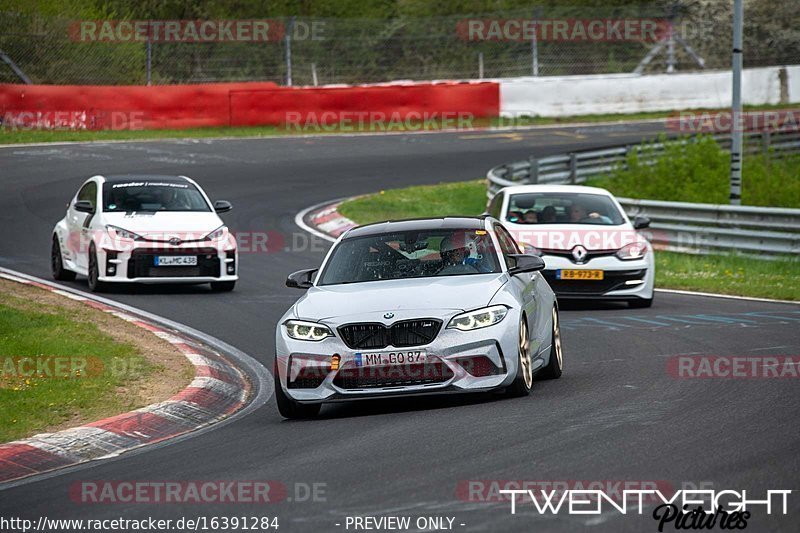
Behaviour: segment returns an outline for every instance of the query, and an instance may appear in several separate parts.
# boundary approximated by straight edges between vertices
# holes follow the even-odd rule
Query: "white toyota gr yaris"
[[[469,392],[505,389],[512,396],[528,395],[535,377],[558,378],[562,372],[562,357],[557,305],[554,294],[539,271],[545,266],[541,257],[523,254],[509,233],[497,220],[489,217],[456,217],[379,223],[354,228],[339,237],[320,267],[290,274],[286,285],[308,290],[279,321],[276,332],[275,389],[279,412],[286,418],[312,417],[319,413],[321,403],[379,397],[399,397],[429,393]]]
[[[231,204],[226,201],[211,202],[199,186],[188,177],[137,175],[107,176],[97,175],[85,181],[68,205],[66,216],[56,224],[52,234],[51,265],[53,277],[58,280],[74,280],[77,274],[86,276],[91,291],[102,291],[113,283],[210,283],[212,290],[231,291],[237,279],[238,261],[236,241],[217,214],[231,210]]]

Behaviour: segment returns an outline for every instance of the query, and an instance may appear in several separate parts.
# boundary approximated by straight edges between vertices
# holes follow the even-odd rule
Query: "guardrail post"
[[[769,152],[771,141],[771,135],[769,130],[764,130],[762,133],[762,142],[764,157],[769,159]]]
[[[575,152],[570,153],[569,172],[569,184],[575,184],[577,179],[577,156]]]
[[[530,156],[529,159],[529,180],[528,180],[530,184],[537,184],[539,180],[539,165],[537,157]]]

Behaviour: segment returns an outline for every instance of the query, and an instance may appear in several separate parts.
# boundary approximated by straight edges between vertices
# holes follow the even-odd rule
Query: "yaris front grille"
[[[378,323],[357,323],[340,326],[338,330],[340,335],[348,347],[354,349],[383,349],[390,345],[397,348],[418,346],[427,344],[433,341],[440,329],[442,322],[437,319],[427,318],[402,321],[397,322],[389,326]]]

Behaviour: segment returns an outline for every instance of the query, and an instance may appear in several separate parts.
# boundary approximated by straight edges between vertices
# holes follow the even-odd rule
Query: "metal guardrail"
[[[617,198],[629,216],[646,215],[653,221],[648,231],[651,242],[658,248],[692,253],[735,252],[744,254],[773,256],[786,254],[800,256],[800,209],[775,208],[689,203]],[[487,197],[491,198],[503,187],[527,184],[579,184],[594,176],[607,175],[617,167],[625,165],[629,154],[635,150],[646,163],[653,164],[664,149],[663,143],[651,143],[646,151],[641,145],[629,145],[580,151],[541,158],[533,158],[494,167],[487,174],[488,184]],[[800,132],[796,131],[746,132],[746,153],[768,152],[772,158],[800,152]],[[713,136],[723,148],[730,148],[730,134],[717,134]],[[693,142],[689,139],[676,142]]]

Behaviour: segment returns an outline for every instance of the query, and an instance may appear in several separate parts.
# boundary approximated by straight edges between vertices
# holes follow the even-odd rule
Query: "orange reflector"
[[[331,370],[337,370],[339,369],[340,361],[341,357],[337,354],[332,355],[331,364]]]
[[[483,230],[476,230],[475,233],[477,235],[486,235],[487,233],[487,231]]]

